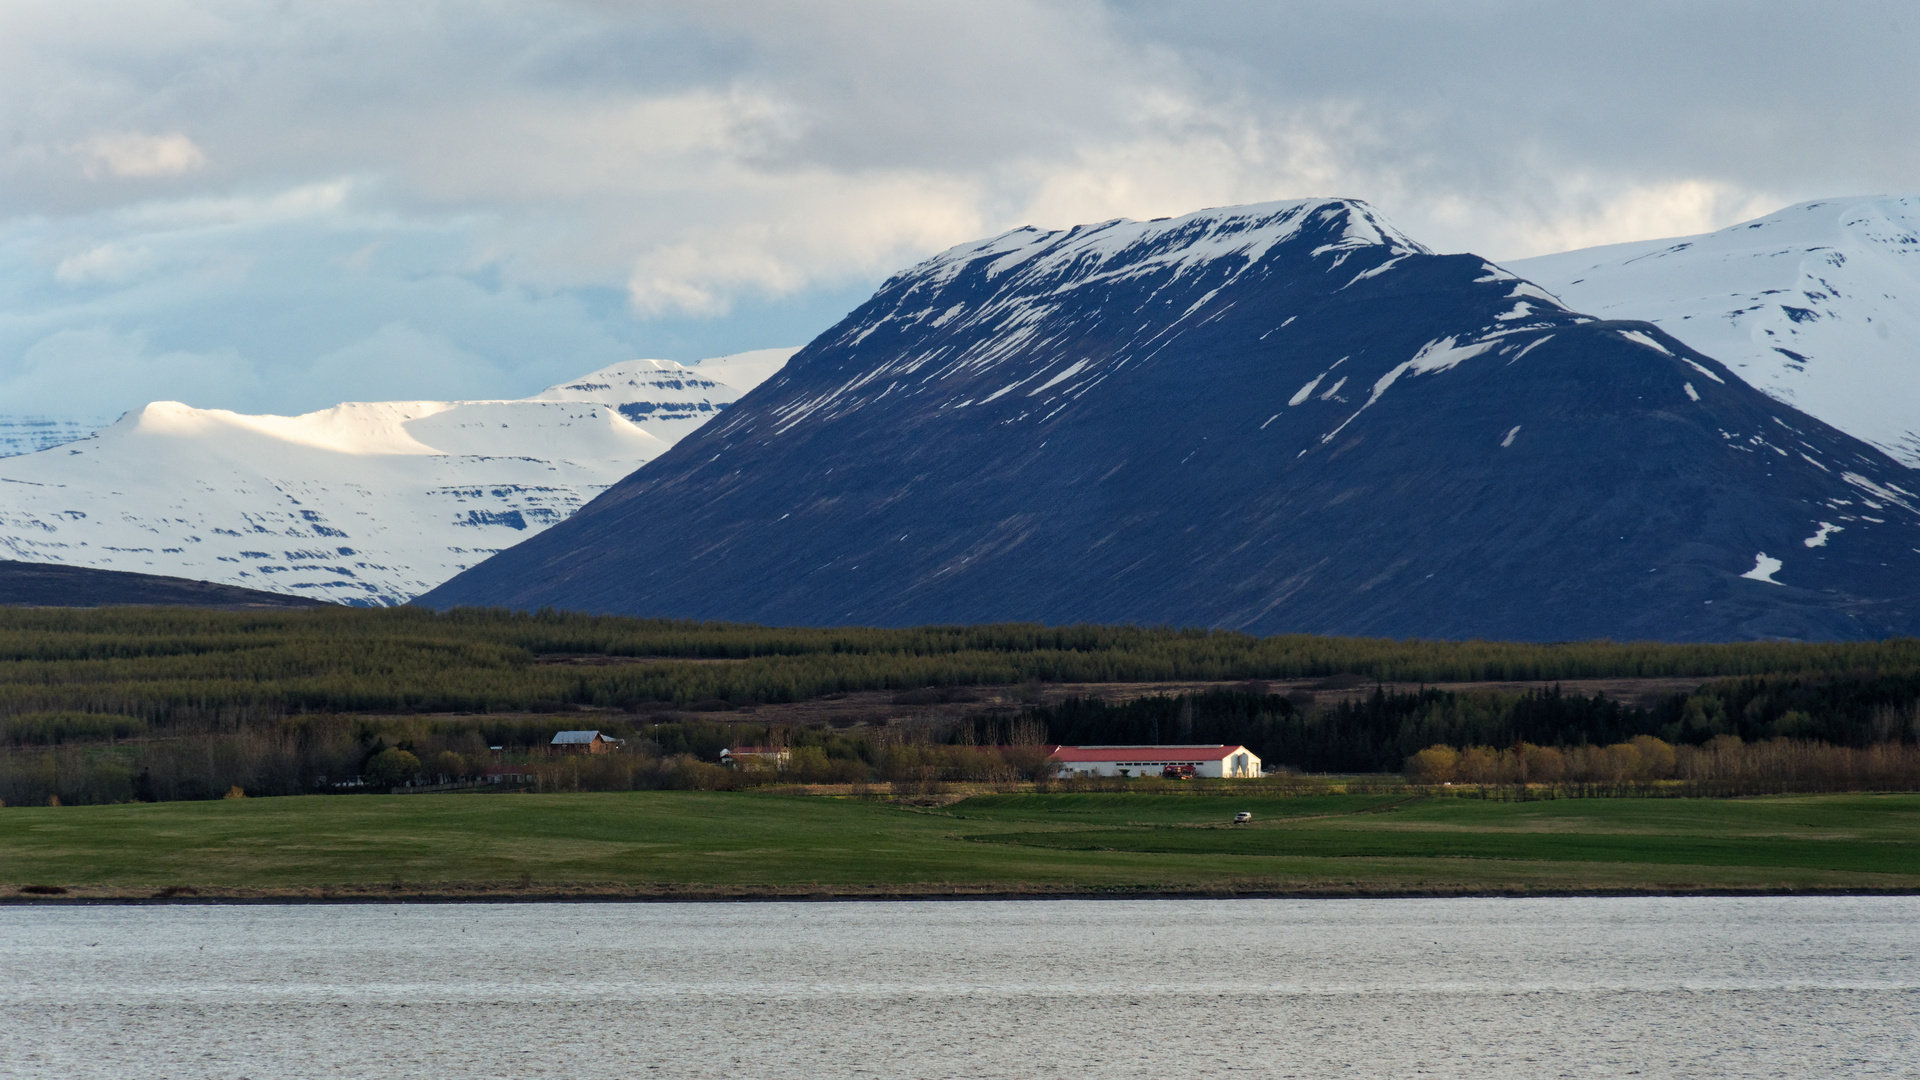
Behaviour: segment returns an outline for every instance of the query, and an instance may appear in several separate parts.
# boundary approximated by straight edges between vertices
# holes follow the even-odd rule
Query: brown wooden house
[[[621,744],[622,740],[607,737],[597,730],[559,731],[553,738],[550,744],[550,752],[558,753],[597,754],[611,752]]]

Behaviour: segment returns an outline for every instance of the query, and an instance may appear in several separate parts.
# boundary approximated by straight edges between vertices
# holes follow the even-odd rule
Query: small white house
[[[1163,777],[1168,775],[1222,778],[1257,778],[1263,774],[1260,758],[1241,745],[1207,744],[1146,746],[1138,745],[1057,746],[1050,747],[1050,759],[1058,766],[1057,775],[1062,778],[1082,776]]]

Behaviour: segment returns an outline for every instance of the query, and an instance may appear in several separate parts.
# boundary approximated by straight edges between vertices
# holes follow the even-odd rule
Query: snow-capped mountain
[[[1701,352],[1719,358],[1751,385],[1880,448],[1910,467],[1920,468],[1920,197],[1878,197],[1810,201],[1714,233],[1593,248],[1505,263],[1507,267],[1544,286],[1577,309],[1597,316],[1650,321]]]
[[[525,400],[529,402],[596,402],[609,406],[614,412],[670,445],[713,418],[720,410],[778,370],[798,349],[778,347],[710,359],[689,367],[669,361],[639,360],[606,368],[569,382],[553,386]]]
[[[687,365],[641,359],[619,364],[525,399],[508,401],[348,403],[302,416],[254,416],[159,401],[127,415],[90,438],[0,462],[0,554],[25,561],[165,574],[352,603],[382,605],[402,602],[517,540],[559,522],[615,481],[656,456],[747,391],[795,350],[766,350]]]
[[[32,415],[0,415],[0,458],[32,453],[87,437],[112,422],[112,416],[90,421]]]
[[[899,275],[724,414],[566,520],[420,597],[429,606],[504,605],[800,624],[911,624],[1010,620],[1198,625],[1254,631],[1562,640],[1603,636],[1687,640],[1865,637],[1920,628],[1920,483],[1881,452],[1748,386],[1723,365],[1646,322],[1600,321],[1569,309],[1544,289],[1474,255],[1433,255],[1357,201],[1268,204],[1046,232],[1026,229],[953,249]]]

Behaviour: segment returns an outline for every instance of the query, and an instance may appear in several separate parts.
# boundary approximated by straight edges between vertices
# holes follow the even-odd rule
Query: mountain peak
[[[1861,637],[1920,630],[1920,505],[1900,467],[1865,445],[1745,386],[1722,365],[1647,322],[1598,320],[1570,309],[1546,289],[1473,255],[1434,255],[1352,200],[1233,207],[1167,219],[1016,232],[958,247],[899,274],[747,399],[562,523],[448,582],[420,602],[538,607],[785,624],[905,625],[989,621],[1148,623],[1286,632],[1559,640]]]
[[[919,278],[949,279],[985,259],[988,279],[1010,274],[1023,283],[1044,279],[1064,288],[1096,282],[1112,275],[1136,275],[1164,268],[1178,274],[1218,259],[1236,259],[1245,264],[1257,263],[1278,245],[1307,235],[1321,238],[1314,255],[1378,246],[1394,254],[1431,253],[1389,223],[1367,203],[1351,199],[1308,199],[1212,208],[1177,216],[1141,221],[1125,218],[1055,230],[1021,227],[988,239],[956,246],[899,275],[895,280]]]

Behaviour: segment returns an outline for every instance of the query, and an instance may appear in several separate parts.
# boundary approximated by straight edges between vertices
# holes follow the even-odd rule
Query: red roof
[[[1109,762],[1194,763],[1206,761],[1220,761],[1246,749],[1240,745],[1209,744],[1205,745],[1113,746],[1054,746],[1049,748],[1049,756],[1054,760],[1065,762]]]

